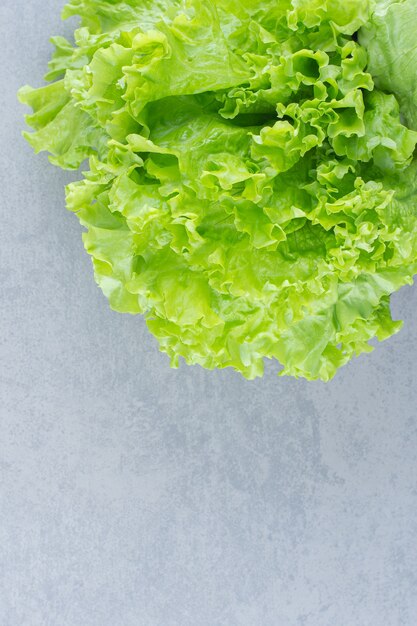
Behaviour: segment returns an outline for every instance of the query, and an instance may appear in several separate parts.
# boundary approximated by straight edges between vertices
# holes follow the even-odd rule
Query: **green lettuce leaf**
[[[34,131],[25,135],[36,151],[47,150],[54,164],[73,170],[89,159],[83,179],[67,187],[67,205],[86,229],[82,239],[93,261],[96,280],[115,311],[145,315],[149,328],[175,368],[181,360],[211,369],[233,367],[249,379],[262,375],[265,357],[281,362],[281,374],[328,381],[352,357],[372,350],[371,339],[384,340],[398,331],[402,323],[391,320],[390,294],[412,281],[417,269],[417,163],[414,157],[417,135],[416,73],[407,61],[414,52],[410,25],[417,17],[412,1],[388,3],[326,0],[248,0],[244,5],[236,0],[72,0],[64,10],[64,17],[79,15],[82,21],[72,44],[60,36],[52,39],[56,49],[49,66],[48,87],[21,89],[19,98],[34,109],[27,121]],[[395,36],[404,27],[405,37]]]
[[[369,59],[369,70],[372,74],[377,85],[381,89],[395,94],[401,105],[408,126],[417,131],[417,77],[416,68],[417,62],[416,21],[417,9],[415,0],[379,0],[377,4],[370,23],[360,32],[360,41],[368,49]]]

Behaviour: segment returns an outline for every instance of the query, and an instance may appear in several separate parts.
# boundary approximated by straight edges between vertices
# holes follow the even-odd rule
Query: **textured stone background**
[[[74,177],[49,165],[45,156],[35,157],[20,136],[23,108],[16,103],[15,92],[22,83],[40,84],[50,50],[49,35],[70,32],[73,25],[59,23],[60,0],[3,0],[0,9],[2,56],[0,65],[1,141],[1,229],[0,548],[0,622],[1,626],[412,626],[417,623],[417,400],[416,369],[417,289],[404,289],[394,300],[394,312],[405,319],[404,331],[373,353],[349,365],[328,385],[277,378],[271,366],[264,379],[249,383],[230,371],[210,373],[194,367],[171,371],[141,319],[114,314],[94,284],[89,257],[83,252],[78,221],[64,209],[64,184]]]

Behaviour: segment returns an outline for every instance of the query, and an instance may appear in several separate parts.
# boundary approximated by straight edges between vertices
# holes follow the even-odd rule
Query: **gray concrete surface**
[[[48,36],[71,31],[72,25],[59,23],[60,0],[3,0],[0,10],[2,60],[0,64],[1,142],[1,206],[0,569],[0,625],[12,626],[414,626],[417,622],[417,367],[417,288],[404,289],[394,300],[394,312],[406,321],[402,333],[344,369],[330,385],[277,378],[269,367],[264,379],[249,383],[230,371],[209,373],[194,367],[171,371],[141,319],[112,313],[93,281],[90,260],[83,251],[78,220],[64,209],[64,184],[74,177],[50,166],[45,156],[35,157],[20,136],[23,108],[15,101],[16,88],[25,83],[40,84],[50,51]]]

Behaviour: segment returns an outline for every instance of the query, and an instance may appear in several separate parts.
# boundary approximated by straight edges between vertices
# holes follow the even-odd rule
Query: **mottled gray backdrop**
[[[417,289],[405,288],[394,300],[394,313],[406,320],[404,331],[369,355],[357,359],[327,385],[277,378],[271,366],[262,380],[247,382],[231,371],[209,373],[197,367],[172,371],[140,318],[112,313],[93,280],[90,260],[83,250],[78,220],[64,209],[64,184],[75,177],[48,164],[46,156],[35,157],[20,135],[24,107],[16,103],[15,92],[24,83],[40,85],[50,51],[49,35],[71,32],[74,23],[60,24],[61,0],[3,0],[0,6],[1,212],[0,566],[0,625],[7,626],[415,626],[417,622],[417,366]]]

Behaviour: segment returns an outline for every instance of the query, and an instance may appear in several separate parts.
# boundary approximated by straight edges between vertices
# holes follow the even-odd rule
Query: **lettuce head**
[[[175,368],[181,359],[210,369],[233,367],[249,379],[262,375],[265,356],[282,364],[281,374],[327,381],[355,355],[372,350],[371,339],[385,340],[402,326],[390,316],[390,296],[417,274],[417,48],[415,42],[417,7],[415,0],[132,0],[71,0],[63,11],[63,18],[78,15],[82,20],[72,43],[61,37],[52,38],[55,49],[43,88],[21,88],[20,99],[34,110],[26,119],[34,132],[24,134],[36,152],[48,150],[52,164],[74,170],[89,159],[81,180],[67,187],[67,205],[86,229],[83,235],[86,251],[92,256],[96,281],[116,311],[144,315],[148,326]]]

